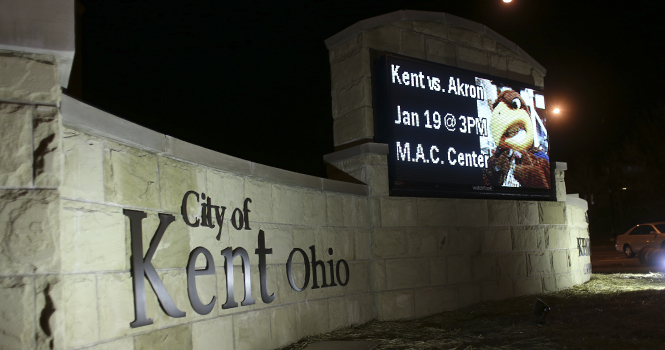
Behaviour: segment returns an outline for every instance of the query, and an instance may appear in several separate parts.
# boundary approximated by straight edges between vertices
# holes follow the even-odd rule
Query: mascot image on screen
[[[490,152],[488,167],[484,169],[483,178],[486,185],[534,188],[550,188],[550,165],[545,142],[538,142],[537,138],[542,137],[544,128],[540,124],[537,116],[532,116],[532,111],[519,93],[511,89],[507,89],[500,92],[494,102],[488,101],[491,111],[490,130],[494,148]]]

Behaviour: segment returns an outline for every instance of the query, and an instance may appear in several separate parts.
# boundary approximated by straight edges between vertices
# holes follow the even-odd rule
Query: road
[[[591,246],[591,260],[593,273],[617,273],[621,272],[634,273],[664,272],[665,268],[653,266],[649,267],[641,265],[637,257],[628,258],[621,252],[615,250],[614,246]]]

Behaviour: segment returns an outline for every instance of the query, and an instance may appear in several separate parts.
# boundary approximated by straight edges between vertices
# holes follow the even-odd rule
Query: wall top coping
[[[389,153],[389,148],[388,144],[378,143],[365,143],[360,145],[355,146],[342,150],[328,154],[323,157],[324,161],[328,163],[334,163],[348,159],[357,156],[365,154],[369,154],[386,155]]]
[[[544,76],[546,75],[546,69],[516,44],[484,25],[467,19],[443,12],[418,11],[410,10],[400,10],[359,21],[325,40],[326,47],[330,50],[334,47],[364,31],[399,21],[426,21],[446,23],[472,30],[495,40],[518,54],[523,59],[529,63]]]
[[[62,122],[64,126],[92,135],[99,136],[160,155],[233,173],[243,176],[275,183],[297,186],[311,189],[338,192],[359,195],[369,195],[369,189],[367,185],[355,184],[297,173],[252,162],[207,149],[152,130],[110,114],[63,94],[61,105]]]
[[[0,49],[3,50],[53,55],[56,60],[60,77],[60,85],[67,88],[75,51],[75,2],[71,0],[32,0],[26,1],[0,0]]]
[[[579,198],[579,195],[575,194],[567,194],[566,197],[566,202],[567,204],[576,206],[581,208],[586,211],[588,210],[588,205],[587,201],[581,198]]]

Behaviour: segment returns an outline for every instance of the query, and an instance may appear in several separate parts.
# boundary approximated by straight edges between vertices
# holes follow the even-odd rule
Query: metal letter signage
[[[294,248],[290,253],[287,262],[286,267],[286,271],[289,283],[292,289],[298,292],[304,291],[307,287],[309,283],[310,275],[309,259],[306,253],[302,249],[298,248]],[[292,263],[293,255],[298,251],[303,257],[304,261],[305,275],[304,280],[304,284],[302,288],[297,287],[293,275]]]
[[[132,252],[131,260],[132,266],[132,276],[134,291],[135,320],[129,324],[133,328],[139,327],[152,324],[153,320],[147,317],[146,310],[145,281],[143,277],[145,275],[152,287],[164,312],[168,315],[175,318],[185,317],[186,313],[178,309],[169,294],[153,266],[151,261],[167,227],[175,220],[173,215],[159,213],[160,223],[152,239],[147,253],[144,259],[142,254],[143,250],[142,239],[142,221],[146,216],[146,212],[124,209],[122,213],[130,219],[130,225]]]
[[[577,243],[579,254],[579,256],[590,256],[591,252],[589,246],[589,238],[577,238]]]
[[[255,302],[251,294],[251,272],[248,252],[242,246],[235,249],[228,247],[221,251],[221,253],[226,259],[225,265],[227,286],[227,301],[222,305],[222,309],[234,308],[238,306],[237,302],[235,302],[234,291],[234,275],[233,258],[240,256],[243,264],[243,268],[245,296],[241,304],[242,306],[253,305]]]
[[[316,260],[316,250],[314,245],[309,247],[312,256],[311,263],[311,270],[313,282],[311,289],[334,287],[339,285],[346,286],[349,281],[349,264],[343,259],[341,259],[337,262],[335,271],[333,270],[334,262],[332,259],[327,261],[330,268],[330,273],[331,283],[327,284],[326,273],[326,267],[323,261],[319,260]],[[286,272],[289,283],[292,289],[299,292],[304,291],[308,286],[310,278],[310,260],[306,252],[299,248],[294,248],[290,253],[286,265]],[[303,287],[299,288],[296,284],[293,274],[293,257],[296,252],[300,253],[304,260],[305,275]],[[344,283],[340,278],[340,267],[343,263],[344,267],[345,277]],[[320,267],[322,274],[320,275],[323,282],[320,287],[318,283],[317,267]],[[333,249],[329,247],[328,253],[331,257],[333,254]],[[335,283],[335,278],[337,278],[337,283]],[[337,276],[334,275],[336,271]]]
[[[272,254],[272,248],[265,248],[265,234],[263,230],[259,230],[258,241],[258,247],[255,251],[255,254],[259,255],[259,264],[261,295],[263,303],[271,303],[275,298],[274,294],[268,294],[267,283],[266,258],[266,254]]]
[[[216,297],[214,295],[208,304],[203,304],[199,298],[196,286],[195,277],[202,275],[215,275],[215,270],[214,261],[210,252],[206,249],[202,247],[197,247],[191,252],[187,267],[187,284],[190,303],[196,312],[202,315],[206,315],[212,311],[216,301]],[[195,265],[197,258],[202,253],[206,258],[206,267],[202,270],[196,270]]]
[[[147,317],[145,282],[144,276],[148,279],[163,310],[170,317],[185,317],[186,313],[178,309],[151,262],[167,228],[176,218],[171,214],[159,213],[160,224],[152,238],[147,254],[143,256],[143,243],[142,220],[148,216],[145,212],[125,208],[123,212],[130,220],[132,278],[133,282],[135,320],[129,323],[132,328],[153,324],[153,320]],[[302,291],[309,285],[310,269],[313,273],[312,289],[315,289],[347,285],[349,281],[349,264],[341,258],[335,266],[333,259],[327,261],[329,272],[323,260],[316,260],[316,246],[309,246],[312,257],[311,261],[306,252],[299,248],[294,248],[286,263],[287,274],[290,286],[297,291]],[[191,227],[207,227],[213,229],[219,225],[219,229],[216,239],[220,240],[226,206],[213,205],[211,196],[193,191],[187,191],[182,199],[181,212],[184,223]],[[191,251],[186,269],[187,275],[187,291],[190,304],[195,312],[202,315],[208,315],[216,305],[217,297],[213,296],[206,305],[199,297],[196,281],[197,276],[215,275],[214,257],[209,250],[203,247],[197,247]],[[234,293],[234,261],[237,256],[241,258],[245,294],[241,306],[254,305],[255,301],[252,296],[250,258],[248,252],[243,247],[227,247],[220,252],[225,259],[226,284],[227,298],[221,309],[238,308]],[[266,233],[260,229],[257,238],[257,248],[254,252],[258,257],[259,278],[262,303],[269,304],[275,300],[276,295],[268,290],[267,265],[267,254],[273,254],[273,249],[266,246]],[[251,198],[245,198],[243,208],[233,208],[230,221],[235,230],[251,230],[249,218]],[[292,259],[295,252],[301,253],[305,262],[304,288],[297,287],[293,277]],[[194,221],[190,220],[187,210],[187,202],[192,196],[201,207],[201,214]],[[202,254],[205,258],[205,268],[196,269],[196,261]],[[340,266],[343,266],[344,281],[340,277]],[[333,249],[328,247],[328,255],[333,256]],[[318,276],[321,276],[322,284],[318,284]],[[330,284],[327,277],[330,272]],[[317,268],[322,272],[317,275]]]

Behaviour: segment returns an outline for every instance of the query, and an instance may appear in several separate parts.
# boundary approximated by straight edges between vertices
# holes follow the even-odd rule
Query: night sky
[[[649,119],[649,111],[662,110],[662,83],[665,76],[662,54],[664,25],[656,1],[538,1],[516,0],[506,5],[499,0],[451,1],[289,1],[90,1],[80,0],[85,9],[80,22],[81,48],[76,54],[82,61],[82,99],[93,106],[163,133],[227,154],[260,163],[325,178],[322,156],[333,151],[329,60],[324,40],[360,20],[403,9],[446,12],[486,25],[520,46],[547,69],[545,88],[549,110],[558,105],[564,112],[558,116],[549,113],[548,125],[551,139],[551,160],[568,162],[571,181],[582,176],[573,170],[576,164],[592,165],[592,183],[606,181],[609,189],[617,179],[600,179],[612,154],[619,154],[624,140],[638,136],[631,133],[643,119]],[[607,189],[593,189],[599,199]],[[583,186],[571,183],[568,188]]]

